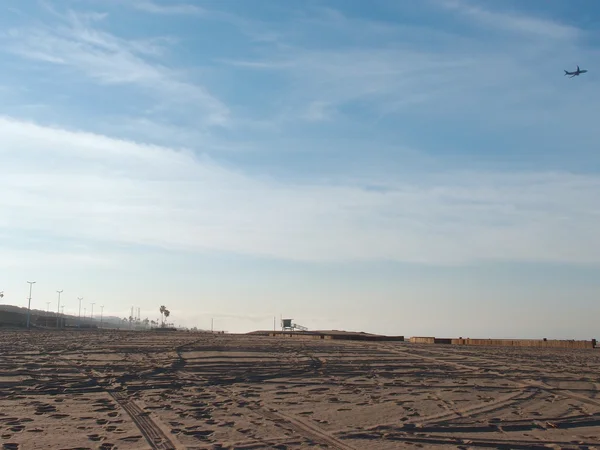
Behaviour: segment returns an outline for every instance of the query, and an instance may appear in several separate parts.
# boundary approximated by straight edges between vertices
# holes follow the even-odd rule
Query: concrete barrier
[[[411,343],[422,344],[435,344],[435,337],[410,337],[410,341]]]
[[[417,344],[461,345],[466,346],[487,346],[510,347],[527,347],[550,348],[591,349],[589,348],[595,348],[597,343],[595,339],[589,340],[555,340],[541,339],[537,340],[533,339],[484,339],[458,338],[415,337],[410,337],[409,342]]]

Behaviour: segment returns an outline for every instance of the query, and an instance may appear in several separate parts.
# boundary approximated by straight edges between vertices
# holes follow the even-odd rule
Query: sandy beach
[[[344,449],[449,448],[600,448],[600,353],[596,350],[440,346],[393,342],[318,341],[239,335],[219,335],[176,332],[42,332],[4,331],[0,333],[0,445],[5,449],[290,449],[314,447]]]

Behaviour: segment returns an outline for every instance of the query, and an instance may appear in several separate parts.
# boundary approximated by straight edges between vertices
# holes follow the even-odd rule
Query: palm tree
[[[163,327],[164,325],[164,320],[163,316],[166,310],[166,307],[163,305],[161,305],[159,310],[161,314],[161,320]]]
[[[166,310],[165,308],[164,313],[165,320],[169,317],[170,313],[170,312],[167,308]]]

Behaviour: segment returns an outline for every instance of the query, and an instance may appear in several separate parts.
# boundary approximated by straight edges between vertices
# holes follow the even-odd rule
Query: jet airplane
[[[569,72],[566,70],[564,70],[565,74],[565,76],[570,74],[570,78],[573,78],[575,76],[579,76],[579,75],[587,72],[587,70],[581,70],[578,65],[577,68],[577,70],[573,72]]]

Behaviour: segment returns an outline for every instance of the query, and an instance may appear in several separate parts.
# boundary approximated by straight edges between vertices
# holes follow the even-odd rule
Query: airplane
[[[577,70],[574,72],[569,72],[566,70],[564,70],[565,74],[565,76],[570,74],[570,78],[573,78],[574,76],[578,76],[583,73],[585,73],[588,71],[586,70],[580,70],[579,66],[577,66]]]

